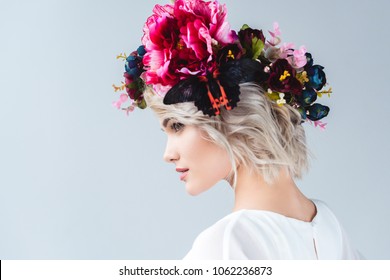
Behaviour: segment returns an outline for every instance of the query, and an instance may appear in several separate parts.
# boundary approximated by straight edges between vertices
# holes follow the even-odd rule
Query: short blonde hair
[[[229,111],[222,109],[220,115],[211,117],[205,115],[195,107],[194,102],[187,102],[170,105],[163,104],[163,99],[149,90],[145,93],[146,102],[160,119],[172,118],[183,124],[197,126],[205,132],[209,140],[226,149],[232,164],[232,172],[228,178],[234,189],[237,181],[237,168],[242,165],[263,176],[265,181],[271,183],[279,174],[281,167],[286,167],[292,177],[301,178],[304,171],[308,170],[308,153],[306,142],[305,132],[301,124],[301,116],[295,109],[288,105],[279,106],[270,100],[264,93],[263,89],[254,83],[240,84],[240,100],[236,108]]]

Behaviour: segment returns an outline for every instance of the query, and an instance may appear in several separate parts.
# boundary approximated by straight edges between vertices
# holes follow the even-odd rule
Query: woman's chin
[[[197,186],[191,185],[191,184],[187,182],[185,188],[186,186],[186,191],[189,195],[194,196],[196,196],[200,194],[205,191],[204,189]]]
[[[194,196],[200,195],[202,193],[210,189],[213,185],[208,186],[202,185],[202,186],[191,184],[190,182],[186,182],[185,189],[186,187],[186,191],[189,195]]]
[[[187,184],[186,186],[186,191],[189,195],[194,196],[196,196],[200,194],[200,193],[202,193],[197,190],[190,187],[187,187]]]

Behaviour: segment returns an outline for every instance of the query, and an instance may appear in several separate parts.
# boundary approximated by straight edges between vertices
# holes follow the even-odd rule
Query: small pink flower
[[[126,94],[121,94],[118,100],[113,102],[112,104],[114,104],[112,105],[118,109],[120,109],[123,103],[125,103],[128,99],[128,95]]]
[[[268,42],[271,46],[275,46],[279,44],[281,41],[280,37],[281,33],[279,28],[279,24],[276,22],[274,22],[273,27],[274,30],[269,32],[272,38]]]
[[[284,43],[280,48],[280,58],[286,59],[288,57],[292,55],[293,55],[293,51],[295,47],[296,46],[292,43]]]
[[[279,37],[281,34],[278,22],[274,22],[273,25],[274,31],[272,32],[270,32],[272,37]]]
[[[305,47],[303,46],[302,45],[299,49],[295,50],[294,49],[293,55],[293,59],[292,66],[295,68],[301,68],[305,66],[307,62],[306,53],[307,51]]]
[[[302,45],[299,49],[295,49],[295,45],[292,43],[284,43],[280,49],[280,58],[283,58],[288,60],[290,64],[293,68],[297,69],[301,68],[305,66],[307,62],[306,53],[306,48]]]
[[[323,123],[323,122],[319,120],[317,121],[311,121],[309,120],[310,123],[314,125],[314,127],[319,127],[321,131],[325,131],[327,123]]]

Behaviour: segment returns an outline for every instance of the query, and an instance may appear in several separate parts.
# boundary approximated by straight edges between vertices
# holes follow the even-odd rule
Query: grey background
[[[154,4],[167,2],[154,0],[124,1],[10,1],[0,0],[0,259],[181,259],[190,248],[195,237],[204,229],[231,211],[233,196],[228,184],[220,183],[208,192],[196,197],[187,195],[172,166],[163,162],[162,157],[165,145],[165,137],[150,110],[139,110],[127,117],[112,107],[111,102],[119,96],[112,91],[111,84],[122,81],[123,63],[114,57],[124,51],[128,53],[139,46],[144,21],[150,14]],[[389,1],[379,1],[275,1],[225,0],[229,11],[228,19],[236,31],[244,23],[269,31],[274,21],[279,21],[283,42],[293,42],[298,46],[304,44],[313,55],[316,62],[325,66],[329,82],[334,90],[333,96],[322,101],[331,106],[327,130],[323,132],[307,125],[308,142],[315,156],[309,173],[298,184],[307,196],[326,201],[342,221],[354,244],[368,259],[390,259],[389,192],[389,139],[388,109],[390,103],[388,82],[389,76]]]

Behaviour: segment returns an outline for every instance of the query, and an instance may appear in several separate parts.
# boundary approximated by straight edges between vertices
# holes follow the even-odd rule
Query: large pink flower
[[[212,71],[215,66],[215,53],[214,49],[233,43],[237,40],[237,36],[235,32],[231,30],[226,18],[226,7],[215,1],[205,2],[202,0],[176,0],[175,5],[156,5],[153,11],[153,15],[149,17],[144,27],[144,34],[142,42],[147,52],[143,60],[146,70],[145,76],[147,84],[151,84],[160,89],[165,90],[159,94],[163,94],[179,81],[186,78],[191,75],[203,75],[208,71]]]

